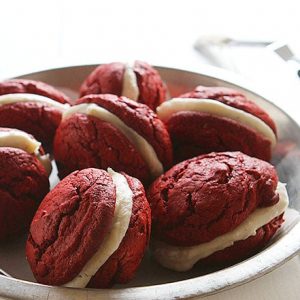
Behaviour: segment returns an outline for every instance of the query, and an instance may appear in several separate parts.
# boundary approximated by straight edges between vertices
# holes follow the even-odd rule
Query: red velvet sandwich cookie
[[[152,212],[153,231],[156,239],[154,243],[154,256],[165,267],[179,271],[185,271],[191,269],[196,262],[205,260],[211,263],[218,263],[227,264],[247,257],[265,246],[283,222],[282,216],[288,205],[288,196],[284,185],[278,182],[277,174],[274,167],[265,161],[250,157],[240,152],[221,152],[202,155],[177,164],[154,182],[149,189],[148,196]]]
[[[142,259],[149,238],[151,222],[150,208],[146,198],[143,186],[138,180],[123,173],[117,173],[110,169],[107,171],[91,168],[74,172],[60,182],[43,200],[32,222],[26,248],[27,259],[38,282],[46,284],[82,288],[86,286],[100,288],[108,287],[115,283],[126,283],[132,278]]]
[[[87,78],[83,83],[80,89],[80,95],[83,96],[91,94],[114,94],[118,96],[123,96],[147,105],[154,111],[159,104],[166,100],[166,88],[158,72],[148,64],[146,62],[136,61],[132,65],[123,63],[111,63],[98,66]]]
[[[154,112],[145,105],[128,99],[124,97],[106,94],[107,95],[90,95],[77,100],[77,104],[64,113],[63,119],[56,133],[54,143],[54,156],[58,166],[60,177],[65,176],[75,170],[89,167],[106,168],[111,167],[117,171],[123,171],[145,182],[149,182],[164,172],[164,169],[169,167],[172,163],[172,148],[169,135],[163,123],[159,120]]]
[[[172,140],[174,148],[174,156],[176,161],[181,161],[198,155],[215,151],[241,151],[249,155],[268,161],[271,159],[271,152],[277,141],[275,124],[268,114],[253,102],[249,100],[242,94],[232,89],[220,87],[208,87],[198,86],[194,91],[187,93],[163,103],[157,109],[157,114],[166,124]]]
[[[49,158],[45,155],[40,143],[31,136],[24,132],[14,129],[0,128],[0,240],[14,236],[24,231],[28,227],[37,208],[40,202],[49,190],[49,184],[48,175],[51,171],[51,166]]]
[[[34,94],[21,93],[9,94],[0,96],[0,126],[21,129],[31,134],[36,138],[41,141],[46,148],[51,148],[55,132],[61,120],[62,114],[69,106],[68,104],[62,104],[47,97]]]
[[[23,93],[36,94],[47,97],[61,103],[71,103],[71,99],[62,92],[47,84],[43,82],[39,81],[30,80],[22,79],[12,79],[0,83],[0,95],[18,93]]]

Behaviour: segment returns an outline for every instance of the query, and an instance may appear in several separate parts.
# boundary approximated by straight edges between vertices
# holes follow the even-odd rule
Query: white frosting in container
[[[252,129],[261,134],[271,142],[273,148],[276,144],[277,138],[273,131],[267,124],[257,117],[251,114],[239,109],[230,106],[220,102],[216,100],[208,99],[200,99],[202,100],[191,98],[174,98],[170,100],[165,102],[164,102],[157,108],[157,112],[158,116],[161,120],[166,121],[174,114],[178,112],[186,111],[201,112],[208,113],[220,117],[225,117],[231,119],[251,128]]]
[[[44,103],[48,105],[56,108],[62,111],[63,111],[69,108],[71,106],[68,104],[63,104],[44,96],[39,95],[35,94],[25,93],[17,93],[13,94],[9,94],[1,95],[0,98],[0,106],[2,105],[15,103],[20,102],[33,102]]]
[[[253,213],[249,215],[247,219],[232,231],[222,235],[209,242],[203,243],[195,246],[185,247],[169,245],[160,241],[153,241],[153,250],[156,260],[163,266],[172,270],[179,271],[187,271],[191,269],[196,262],[216,252],[231,246],[237,241],[244,240],[251,236],[256,235],[256,231],[276,217],[282,214],[288,206],[289,201],[286,189],[284,184],[279,182],[277,187],[277,191],[279,195],[279,200],[275,205],[268,207],[257,208]]]
[[[21,149],[30,154],[31,154],[35,155],[40,162],[41,162],[45,169],[48,175],[51,173],[52,169],[51,162],[48,154],[42,155],[39,153],[39,149],[41,145],[42,144],[26,133],[18,130],[15,130],[11,129],[13,130],[4,131],[0,131],[0,147],[9,147]]]
[[[137,101],[139,96],[139,91],[136,74],[135,73],[132,66],[128,64],[126,64],[126,65],[123,77],[123,81],[122,92],[121,91],[122,96],[124,96],[132,100]]]
[[[80,272],[73,280],[72,280],[62,286],[71,287],[82,288],[86,286],[90,280],[115,251],[118,249],[128,229],[132,212],[133,198],[133,193],[130,188],[126,179],[122,174],[115,172],[109,168],[108,172],[112,177],[113,182],[116,187],[116,199],[114,216],[111,228],[108,234],[106,235],[97,252],[93,255]]]
[[[73,106],[63,114],[63,119],[65,119],[76,113],[86,114],[98,118],[103,121],[108,122],[121,131],[124,136],[131,142],[140,154],[146,163],[148,167],[153,178],[157,177],[163,173],[163,165],[159,160],[155,151],[151,145],[140,135],[135,131],[129,127],[118,117],[107,110],[93,103],[89,104],[84,103],[79,105]]]

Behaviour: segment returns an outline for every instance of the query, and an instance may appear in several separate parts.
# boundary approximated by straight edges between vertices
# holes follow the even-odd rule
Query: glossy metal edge
[[[251,84],[246,80],[234,73],[233,72],[216,67],[212,66],[201,65],[201,72],[194,70],[196,69],[188,68],[183,69],[165,66],[154,66],[160,73],[181,72],[187,72],[186,77],[190,74],[194,75],[199,76],[207,77],[207,79],[214,79],[222,82],[222,86],[231,87],[241,91],[252,98],[261,99],[265,102],[270,103],[275,107],[286,115],[293,124],[300,128],[297,122],[295,122],[293,118],[286,114],[283,107],[278,106],[272,101],[268,99],[272,98],[265,94],[265,91],[263,91],[252,83]],[[14,76],[14,78],[25,78],[29,79],[33,77],[33,79],[40,78],[43,74],[50,72],[54,74],[50,78],[55,81],[51,83],[52,85],[56,81],[54,73],[59,72],[68,72],[68,76],[75,77],[77,73],[82,71],[88,75],[91,71],[100,64],[89,64],[87,65],[76,65],[59,67],[55,67],[47,69],[41,70],[35,72],[24,74]]]
[[[205,296],[229,289],[253,280],[266,274],[283,264],[296,255],[300,250],[300,223],[297,223],[288,233],[268,248],[251,258],[238,264],[220,271],[187,280],[157,285],[132,288],[104,290],[82,289],[77,289],[48,286],[7,277],[0,275],[0,295],[17,299],[114,299],[181,299],[199,296]],[[216,68],[206,68],[201,73],[190,70],[180,70],[171,68],[159,67],[155,67],[160,71],[175,72],[182,71],[204,76],[224,82],[228,86],[235,86],[269,102],[269,101],[257,93],[253,92],[253,88],[246,87],[245,83],[232,74]],[[75,69],[88,69],[96,67],[96,65],[88,65],[84,66],[75,66],[46,70],[20,76],[19,77],[25,78],[37,77],[45,72],[67,71],[72,73]],[[289,118],[291,122],[296,124],[294,120]]]
[[[95,299],[124,299],[128,300],[143,299],[181,299],[199,296],[206,296],[238,286],[262,276],[270,272],[283,264],[296,255],[300,248],[300,222],[292,228],[290,232],[270,247],[261,252],[257,255],[241,263],[226,269],[206,275],[191,279],[178,282],[143,287],[105,290],[87,289],[77,289],[48,286],[24,281],[3,276],[0,281],[0,287],[1,295],[15,299],[35,299],[39,300],[46,299],[87,299],[91,300]]]

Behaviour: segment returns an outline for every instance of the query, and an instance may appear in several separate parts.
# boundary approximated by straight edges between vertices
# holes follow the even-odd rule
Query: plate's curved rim
[[[64,299],[72,299],[74,293],[79,294],[85,299],[97,297],[111,297],[119,299],[179,299],[199,296],[203,297],[227,290],[251,281],[272,271],[280,266],[295,256],[300,250],[300,222],[298,222],[286,235],[282,237],[271,246],[258,254],[240,263],[219,271],[209,274],[185,280],[175,282],[149,286],[119,289],[102,290],[90,289],[77,289],[61,287],[55,287],[3,276],[0,274],[0,294],[7,297],[17,297],[12,291],[16,292],[16,282],[20,291],[22,299],[32,299],[32,294],[38,297],[35,299],[41,299],[46,295],[49,299],[57,297],[63,294]],[[214,67],[207,68],[202,72],[186,69],[178,69],[169,67],[155,66],[159,70],[163,70],[187,72],[219,80],[242,89],[270,103],[286,115],[295,126],[299,127],[297,123],[279,107],[265,97],[260,93],[254,92],[252,88],[237,77],[229,72]],[[29,77],[41,73],[65,69],[85,67],[96,67],[97,65],[92,64],[88,65],[77,65],[48,69],[21,75],[13,78]],[[38,292],[42,295],[40,298]]]
[[[46,294],[48,299],[54,299],[59,296],[63,295],[64,299],[72,299],[76,293],[85,298],[79,298],[82,299],[100,299],[99,296],[108,297],[112,299],[146,299],[181,299],[199,296],[203,297],[233,288],[258,278],[270,272],[283,264],[296,255],[300,248],[300,221],[286,235],[276,242],[273,246],[268,248],[251,258],[228,268],[209,274],[181,281],[156,285],[141,287],[118,289],[103,290],[91,289],[78,289],[62,287],[55,287],[2,276],[0,283],[0,288],[2,295],[9,297],[16,297],[15,293],[11,293],[12,289],[16,290],[15,282],[22,293],[21,298],[13,298],[16,299],[32,299],[32,295],[35,295],[36,299],[44,299]],[[241,272],[242,268],[247,272]]]
[[[184,68],[177,68],[170,66],[153,65],[153,67],[159,71],[159,70],[187,72],[197,75],[205,76],[210,78],[219,80],[230,85],[233,85],[264,100],[265,101],[275,107],[283,113],[295,125],[300,129],[300,125],[289,115],[285,111],[285,110],[270,100],[268,96],[255,85],[251,84],[240,76],[231,71],[227,70],[217,67],[213,66],[201,65],[201,72],[189,67]],[[25,76],[28,77],[42,73],[50,71],[52,72],[66,69],[79,68],[84,68],[88,67],[91,68],[95,68],[103,63],[96,63],[94,64],[83,64],[62,66],[39,70],[29,73],[18,75],[5,79],[6,80],[14,78],[21,78]]]

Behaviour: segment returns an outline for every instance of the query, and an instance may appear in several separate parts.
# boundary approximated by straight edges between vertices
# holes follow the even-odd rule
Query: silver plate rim
[[[300,222],[298,222],[288,233],[270,247],[256,255],[240,263],[225,269],[205,275],[181,281],[150,286],[130,288],[105,290],[87,289],[76,289],[50,286],[8,277],[0,275],[0,295],[17,299],[33,299],[33,294],[38,299],[42,299],[46,296],[50,299],[57,299],[63,297],[65,299],[72,299],[75,295],[83,299],[157,299],[182,299],[199,296],[203,297],[221,292],[243,284],[258,278],[270,272],[279,267],[295,256],[300,252]],[[218,80],[246,91],[270,103],[285,114],[295,124],[299,127],[297,123],[279,107],[263,96],[263,93],[255,92],[256,88],[251,86],[235,75],[227,71],[214,67],[203,67],[203,71],[199,72],[188,68],[184,69],[179,69],[171,67],[154,66],[158,70],[188,72]],[[34,72],[16,76],[13,78],[18,78],[34,76],[45,72],[84,67],[95,67],[100,64],[90,64],[86,65],[75,65],[46,69]]]

